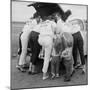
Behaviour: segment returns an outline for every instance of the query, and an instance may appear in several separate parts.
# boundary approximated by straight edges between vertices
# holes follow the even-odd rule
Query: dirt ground
[[[35,88],[46,87],[63,86],[78,85],[86,85],[88,84],[87,73],[86,71],[86,74],[82,74],[81,72],[83,71],[80,69],[76,70],[75,74],[73,75],[70,82],[64,82],[63,79],[64,79],[62,75],[58,78],[56,78],[53,80],[52,81],[49,77],[47,80],[42,80],[42,73],[41,73],[34,75],[28,75],[27,73],[23,73],[16,69],[17,59],[16,54],[17,56],[18,45],[19,47],[18,43],[18,39],[20,31],[21,31],[24,24],[22,23],[12,23],[11,34],[11,88],[13,89],[28,88]]]

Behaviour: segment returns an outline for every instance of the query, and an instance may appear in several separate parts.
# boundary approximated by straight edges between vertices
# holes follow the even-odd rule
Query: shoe
[[[67,82],[72,81],[68,78],[69,79],[66,78],[65,77],[64,82]]]
[[[82,74],[86,73],[86,66],[84,64],[82,67]]]
[[[36,72],[29,71],[28,69],[28,74],[30,75],[34,75],[38,73],[39,72],[34,71]]]
[[[42,80],[45,80],[49,77],[47,76],[42,78],[44,79]]]
[[[78,64],[73,68],[77,69],[82,65],[80,64],[80,63]]]
[[[26,69],[24,69],[23,65],[16,65],[16,68],[22,72],[26,72]]]
[[[59,74],[56,74],[57,79],[59,76]]]
[[[82,65],[78,68],[82,69],[82,72],[83,74],[86,73],[86,66],[84,65]]]
[[[80,65],[79,69],[80,68],[82,69],[85,68],[85,65]]]
[[[25,69],[29,69],[29,64],[27,63],[23,65],[24,70]]]
[[[48,73],[43,73],[43,78],[41,79],[46,80],[49,76],[46,74]]]
[[[32,73],[32,72],[28,70],[28,74],[31,75]]]
[[[54,73],[51,77],[51,79],[54,79],[55,78],[55,74]]]
[[[64,82],[68,82],[71,81],[70,77],[65,77],[64,80]]]

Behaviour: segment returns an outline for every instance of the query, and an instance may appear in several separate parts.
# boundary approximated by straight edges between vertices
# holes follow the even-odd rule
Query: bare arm
[[[72,47],[69,48],[63,51],[61,56],[67,58],[71,56],[72,54]]]

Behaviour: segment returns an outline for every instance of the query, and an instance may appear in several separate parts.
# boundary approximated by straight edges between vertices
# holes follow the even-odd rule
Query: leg
[[[39,55],[41,47],[38,43],[38,33],[36,32],[32,32],[32,36],[31,34],[32,38],[31,36],[32,46],[31,44],[32,54],[31,58],[32,66],[32,72],[36,71],[35,70],[35,67],[36,61]]]
[[[70,81],[71,76],[73,71],[72,68],[73,68],[73,64],[72,60],[65,61],[64,59],[64,64],[66,69],[66,73],[64,81]]]
[[[20,57],[18,61],[18,65],[16,66],[19,70],[23,72],[26,71],[25,67],[26,67],[25,63],[26,65],[26,60],[25,62],[26,58],[27,51],[28,39],[29,33],[25,32],[26,33],[22,33],[21,37],[19,37],[19,41],[20,47],[22,52],[20,53]]]
[[[42,72],[43,70],[43,79],[46,79],[47,78],[47,74],[46,76],[48,70],[50,58],[51,50],[51,45],[45,48],[45,54],[43,67]]]
[[[56,58],[52,57],[51,64],[51,70],[52,78],[56,77],[55,76],[55,59]]]
[[[78,43],[78,49],[80,54],[81,60],[82,65],[85,65],[84,52],[83,43],[83,39],[81,35],[82,34],[79,34]]]
[[[42,70],[43,74],[43,79],[46,79],[47,77],[46,73],[47,74],[49,64],[51,52],[52,46],[52,41],[53,43],[52,37],[48,36],[39,36],[39,41],[38,39],[39,44],[43,46],[45,48],[45,52],[44,55],[45,53],[44,57],[44,61]]]
[[[36,60],[38,57],[40,52],[40,48],[42,48],[36,44],[38,43],[34,43],[33,48],[32,56],[31,57],[31,61],[34,66],[36,64]]]
[[[83,72],[86,72],[85,61],[84,52],[83,43],[83,39],[80,33],[79,32],[78,43],[78,48],[80,55],[81,61]]]
[[[22,47],[21,40],[21,36],[23,33],[22,31],[19,36],[19,46],[18,55],[20,55],[22,51]]]
[[[15,67],[18,67],[18,65],[20,57],[22,50],[21,37],[21,36],[23,33],[22,31],[19,35],[19,46],[18,53],[18,57],[17,55],[18,59],[17,58],[18,62],[17,60],[17,66]]]
[[[77,46],[78,48],[77,43],[77,36],[75,35],[73,35],[74,40],[73,49],[73,54],[74,62],[74,66],[76,66],[77,62]]]
[[[20,56],[19,65],[21,65],[25,64],[26,57],[27,51],[28,40],[28,36],[27,33],[23,33],[21,36],[22,49],[22,52]]]
[[[57,57],[56,62],[56,77],[59,77],[59,74],[60,62],[61,61],[59,57]]]
[[[32,53],[31,61],[32,63],[32,73],[36,72],[35,68],[37,60],[38,60],[39,52],[40,54],[40,49],[35,49],[34,47],[35,52]]]

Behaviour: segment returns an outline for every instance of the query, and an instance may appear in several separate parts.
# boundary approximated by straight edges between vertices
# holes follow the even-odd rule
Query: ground
[[[47,87],[59,86],[63,86],[78,85],[87,85],[88,81],[87,78],[88,80],[87,75],[87,71],[86,74],[82,74],[82,70],[81,69],[77,69],[73,76],[72,77],[70,82],[64,82],[63,79],[64,79],[62,75],[58,78],[56,78],[53,80],[52,81],[49,77],[47,80],[42,80],[42,73],[41,73],[34,75],[28,75],[28,73],[23,73],[18,70],[17,70],[16,66],[17,62],[17,58],[16,55],[17,57],[18,44],[18,40],[19,32],[21,31],[24,24],[20,23],[12,23],[11,38],[12,36],[11,41],[11,87],[12,89],[27,88],[32,88]]]
[[[62,75],[58,78],[56,78],[53,80],[52,81],[49,77],[47,80],[42,80],[42,73],[41,73],[34,75],[28,75],[27,71],[26,73],[23,73],[16,69],[16,66],[17,62],[16,57],[13,57],[11,61],[11,87],[12,89],[21,88],[35,88],[39,87],[37,88],[42,87],[46,87],[57,86],[61,86],[76,85],[86,85],[87,83],[87,75],[86,74],[82,74],[82,70],[80,69],[76,70],[75,74],[73,75],[70,82],[64,82],[63,79],[64,79]]]

